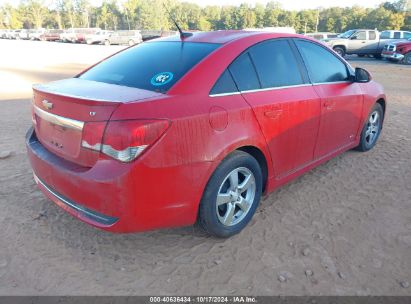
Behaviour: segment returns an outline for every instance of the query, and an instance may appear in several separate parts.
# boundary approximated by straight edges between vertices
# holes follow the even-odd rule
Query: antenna
[[[187,32],[183,32],[182,30],[176,21],[173,17],[171,13],[168,9],[164,3],[163,4],[163,5],[169,15],[170,18],[173,22],[177,28],[180,34],[180,37],[183,41],[183,39],[191,36],[194,34]]]

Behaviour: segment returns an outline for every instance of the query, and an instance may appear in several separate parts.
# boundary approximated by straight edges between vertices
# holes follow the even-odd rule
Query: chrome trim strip
[[[216,94],[212,94],[208,96],[210,97],[215,97],[226,96],[242,94],[248,93],[252,93],[266,91],[277,90],[284,89],[302,87],[311,86],[314,84],[308,83],[306,84],[294,85],[277,87],[273,87],[261,89],[248,90],[236,92],[226,93]]]
[[[337,81],[335,82],[327,82],[317,83],[313,83],[314,86],[319,85],[326,85],[335,84],[348,83],[352,83],[352,81]]]
[[[58,125],[62,127],[69,128],[76,130],[82,131],[84,124],[84,122],[67,118],[54,114],[45,111],[34,105],[34,112],[41,118],[53,124]]]
[[[239,92],[233,92],[229,93],[224,93],[214,94],[210,94],[209,97],[220,97],[224,96],[237,95],[242,93]]]
[[[261,92],[266,91],[277,90],[293,88],[304,87],[311,86],[314,84],[308,83],[306,84],[293,85],[287,86],[275,87],[260,89],[250,90],[242,91],[239,92],[243,93],[248,93]]]
[[[83,207],[71,202],[60,195],[53,190],[37,177],[35,173],[33,172],[34,179],[36,183],[40,184],[51,194],[68,206],[84,214],[90,218],[93,219],[101,224],[111,225],[115,223],[118,219],[113,217],[100,215],[95,212],[93,212],[87,208]]]

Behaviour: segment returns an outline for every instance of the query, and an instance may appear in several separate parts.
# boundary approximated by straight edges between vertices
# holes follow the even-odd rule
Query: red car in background
[[[42,34],[39,36],[41,41],[59,41],[61,38],[61,34],[65,33],[64,32],[63,30],[55,29],[51,29],[47,30]]]
[[[383,58],[386,58],[393,61],[399,61],[409,65],[411,65],[411,38],[406,41],[403,41],[395,43],[387,44],[384,48],[381,54]]]
[[[296,177],[343,152],[353,148],[363,152],[373,148],[381,132],[386,106],[386,99],[382,86],[372,80],[368,72],[360,68],[354,69],[338,55],[320,43],[300,35],[241,31],[218,31],[197,33],[154,40],[124,50],[90,68],[73,78],[34,86],[32,127],[26,135],[28,154],[37,184],[46,196],[72,215],[94,226],[113,232],[129,232],[194,224],[196,220],[210,235],[227,237],[239,232],[247,225],[258,206],[262,193],[268,193]]]

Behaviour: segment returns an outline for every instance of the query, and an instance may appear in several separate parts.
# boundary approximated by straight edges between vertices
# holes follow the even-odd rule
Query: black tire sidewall
[[[384,113],[382,107],[379,103],[376,103],[372,108],[368,115],[366,120],[363,126],[362,132],[361,133],[360,142],[357,148],[358,150],[363,151],[368,151],[372,149],[376,144],[380,136],[384,119]],[[379,131],[378,132],[377,137],[371,145],[367,145],[366,141],[366,137],[365,134],[367,129],[367,125],[371,114],[377,110],[379,113],[381,122],[380,123]]]
[[[200,203],[198,222],[203,229],[211,235],[224,238],[229,237],[240,232],[249,222],[254,214],[261,198],[262,188],[262,172],[259,164],[256,159],[249,154],[242,151],[235,151],[225,158],[213,173],[207,185]],[[219,189],[225,178],[232,170],[241,167],[246,167],[253,173],[256,184],[256,191],[254,200],[250,209],[244,219],[238,224],[231,226],[226,226],[219,222],[216,212],[216,200]]]
[[[341,47],[336,47],[332,49],[334,50],[334,51],[342,57],[344,57],[346,53],[345,54],[345,50]],[[340,52],[338,51],[339,49],[340,51]]]

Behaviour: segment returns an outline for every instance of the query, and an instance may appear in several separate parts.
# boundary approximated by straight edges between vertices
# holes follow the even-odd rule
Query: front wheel
[[[238,233],[248,224],[255,212],[260,200],[262,191],[262,172],[258,162],[250,154],[240,151],[235,151],[225,158],[212,175],[205,189],[200,205],[198,222],[205,231],[214,236],[219,237],[226,238]]]
[[[408,54],[407,52],[402,60],[403,65],[404,64],[411,65],[411,52],[408,52]]]
[[[105,46],[110,46],[110,44],[111,44],[109,40],[105,40],[104,43]]]
[[[132,46],[136,43],[132,40],[129,40],[128,43],[129,46]]]
[[[380,135],[382,127],[384,115],[382,107],[379,103],[376,103],[371,110],[367,120],[362,130],[359,145],[355,148],[359,151],[364,152],[371,150],[375,145]]]

